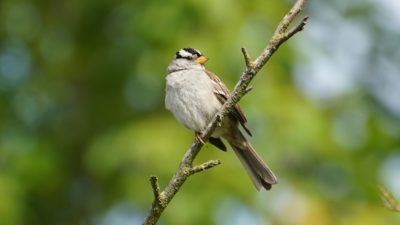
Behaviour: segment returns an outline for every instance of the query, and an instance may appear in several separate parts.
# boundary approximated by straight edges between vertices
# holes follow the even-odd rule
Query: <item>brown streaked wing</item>
[[[223,82],[220,80],[218,76],[213,73],[209,71],[206,71],[207,75],[211,78],[210,79],[214,81],[216,85],[215,84],[216,89],[214,93],[219,101],[223,104],[225,103],[228,98],[230,94],[230,92]],[[244,129],[251,137],[252,135],[247,125],[247,120],[239,105],[237,103],[231,113],[232,116],[237,119]]]

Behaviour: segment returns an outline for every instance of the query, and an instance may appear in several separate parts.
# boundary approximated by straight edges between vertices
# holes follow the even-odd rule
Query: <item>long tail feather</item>
[[[241,133],[239,132],[237,136],[234,141],[228,140],[238,158],[246,170],[257,190],[260,190],[261,187],[263,187],[267,190],[271,189],[272,185],[277,184],[277,180],[276,177],[272,171],[265,163]]]

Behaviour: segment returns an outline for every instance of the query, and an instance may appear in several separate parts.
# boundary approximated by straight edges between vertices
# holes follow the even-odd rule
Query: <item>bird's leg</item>
[[[201,137],[201,132],[195,132],[195,137],[197,142],[203,144],[204,146],[205,143],[203,139]]]

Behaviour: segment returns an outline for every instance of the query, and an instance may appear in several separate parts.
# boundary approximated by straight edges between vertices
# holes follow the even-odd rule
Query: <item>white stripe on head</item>
[[[189,58],[193,57],[193,54],[183,49],[181,49],[178,54],[183,58]]]

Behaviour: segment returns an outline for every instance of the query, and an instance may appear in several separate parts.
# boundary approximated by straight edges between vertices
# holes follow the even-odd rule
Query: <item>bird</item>
[[[204,131],[209,123],[222,106],[228,99],[230,92],[226,86],[217,75],[210,71],[206,70],[204,65],[208,60],[200,51],[193,48],[183,48],[176,52],[174,59],[167,67],[165,105],[166,109],[172,113],[179,123],[195,133],[196,140],[202,143],[205,143],[201,138],[202,131]],[[229,114],[215,130],[208,140],[211,144],[224,151],[228,151],[221,138],[227,141],[231,147],[250,177],[258,192],[262,187],[267,190],[271,189],[272,185],[277,184],[277,179],[272,171],[257,153],[250,143],[239,129],[239,125],[243,128],[246,133],[251,136],[252,134],[247,124],[247,120],[239,105],[237,103]]]

